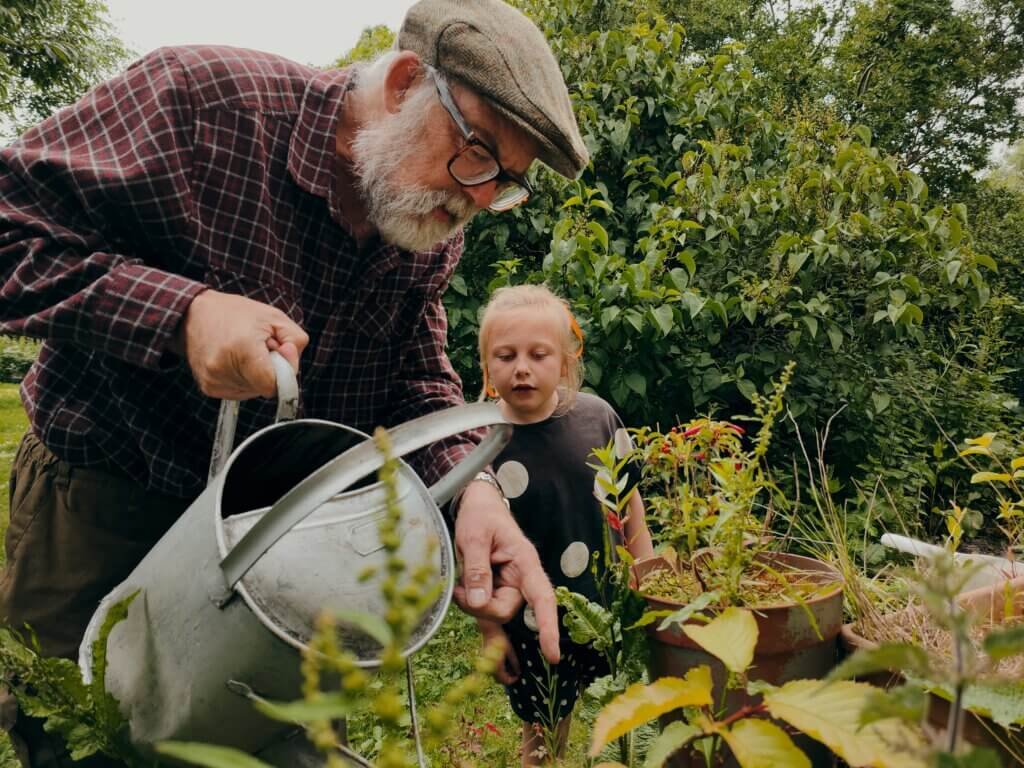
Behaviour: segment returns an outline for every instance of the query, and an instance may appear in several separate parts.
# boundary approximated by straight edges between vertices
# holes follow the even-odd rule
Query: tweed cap
[[[486,99],[496,111],[532,136],[541,146],[539,159],[566,178],[576,178],[590,160],[580,134],[560,68],[541,31],[524,15],[501,0],[421,0],[408,11],[398,35],[397,48],[414,52],[426,63],[461,82]]]

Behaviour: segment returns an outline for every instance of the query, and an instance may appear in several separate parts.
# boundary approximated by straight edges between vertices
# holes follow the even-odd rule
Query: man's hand
[[[208,396],[220,399],[242,400],[260,396],[273,397],[276,391],[276,378],[267,350],[280,352],[297,372],[300,354],[309,341],[308,335],[284,313],[273,307],[242,296],[207,290],[197,295],[190,305],[178,333],[177,350],[184,355],[201,391]]]
[[[462,565],[461,583],[455,589],[455,599],[463,610],[477,617],[505,623],[515,615],[525,599],[533,609],[538,624],[541,650],[551,664],[560,660],[557,606],[553,589],[534,547],[522,532],[495,488],[485,482],[470,482],[462,497],[455,524],[455,546]]]

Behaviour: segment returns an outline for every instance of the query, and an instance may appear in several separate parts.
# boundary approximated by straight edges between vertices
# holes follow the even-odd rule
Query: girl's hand
[[[478,620],[478,624],[483,640],[484,647],[498,642],[504,649],[504,655],[498,663],[493,673],[496,680],[503,685],[511,685],[518,681],[521,672],[518,660],[512,645],[502,627],[499,623],[485,620]]]

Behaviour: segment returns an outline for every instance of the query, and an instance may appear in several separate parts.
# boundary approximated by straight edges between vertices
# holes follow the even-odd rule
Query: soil
[[[836,585],[823,572],[805,571],[782,565],[770,568],[761,568],[746,575],[741,583],[740,606],[750,608],[766,608],[790,605],[808,601],[834,589]],[[680,564],[678,573],[666,568],[653,571],[640,580],[639,590],[642,594],[684,604],[688,603],[705,591],[705,585],[713,581],[713,577],[707,573],[707,567]]]

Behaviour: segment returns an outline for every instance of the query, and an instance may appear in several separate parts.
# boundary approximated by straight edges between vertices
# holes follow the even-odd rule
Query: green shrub
[[[0,336],[0,383],[19,383],[37,357],[40,345],[38,341],[20,337]]]
[[[586,333],[586,384],[611,401],[629,424],[670,425],[710,411],[747,414],[754,393],[765,394],[788,359],[798,363],[789,398],[794,416],[811,431],[841,407],[829,447],[838,485],[853,496],[855,482],[894,470],[913,474],[906,506],[922,510],[919,495],[945,497],[950,491],[931,466],[939,430],[920,397],[956,440],[978,432],[978,420],[1003,420],[1017,414],[996,359],[960,342],[984,337],[998,320],[989,306],[994,259],[974,246],[965,204],[933,202],[922,179],[873,147],[869,128],[844,124],[821,105],[779,115],[762,98],[757,75],[739,49],[727,46],[717,55],[700,56],[686,48],[684,28],[616,3],[522,0],[519,4],[547,31],[566,75],[593,162],[578,182],[566,183],[545,172],[538,174],[538,193],[522,211],[474,220],[462,265],[448,296],[451,356],[472,394],[478,385],[475,345],[477,309],[496,283],[544,280],[568,298]],[[775,457],[793,455],[792,434],[781,434]],[[610,22],[599,31],[588,31],[588,19],[599,13]],[[901,442],[893,446],[894,420]]]

